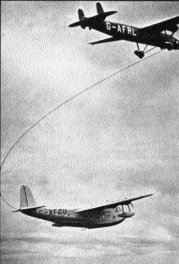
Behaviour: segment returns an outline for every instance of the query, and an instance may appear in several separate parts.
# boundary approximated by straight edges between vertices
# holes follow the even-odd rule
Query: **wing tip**
[[[141,199],[144,198],[154,195],[155,194],[149,194],[141,196]]]

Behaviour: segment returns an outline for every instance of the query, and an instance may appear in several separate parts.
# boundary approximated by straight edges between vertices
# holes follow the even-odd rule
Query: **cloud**
[[[153,251],[155,248],[155,252],[159,252],[167,255],[173,252],[174,254],[172,258],[173,260],[177,258],[174,252],[176,252],[176,247],[170,243],[170,238],[168,237],[168,233],[164,230],[157,228],[155,234],[151,232],[150,238],[146,239],[147,238],[125,237],[121,237],[116,242],[111,242],[99,239],[92,239],[83,233],[80,240],[76,237],[77,238],[64,237],[60,237],[56,235],[52,235],[51,237],[47,237],[43,235],[37,234],[26,235],[25,237],[11,238],[11,246],[9,247],[9,251],[13,251],[15,258],[23,258],[26,256],[32,258],[36,257],[38,251],[38,258],[43,256],[47,259],[50,257],[61,259],[66,257],[67,261],[72,258],[83,259],[87,260],[92,257],[93,258],[100,257],[100,259],[108,259],[112,256],[118,258],[119,263],[124,263],[121,261],[128,261],[135,256],[134,261],[136,261],[140,255],[140,258],[144,259],[153,255]],[[19,253],[20,250],[15,249],[15,247],[20,248],[18,247],[22,244],[24,248],[24,252],[20,257]],[[4,259],[8,259],[8,255],[5,255]],[[2,243],[6,243],[4,239]],[[159,255],[162,256],[158,259],[161,259],[163,255]]]
[[[19,186],[24,183],[30,186],[38,204],[45,204],[50,207],[79,207],[103,203],[107,200],[116,200],[154,192],[154,196],[135,203],[136,215],[118,226],[107,229],[80,232],[76,229],[63,228],[58,230],[52,228],[51,224],[19,214],[10,217],[6,205],[2,204],[3,255],[6,262],[19,263],[29,257],[34,263],[45,255],[49,262],[80,263],[110,263],[150,263],[162,263],[166,260],[175,261],[178,230],[177,204],[178,196],[178,103],[179,99],[178,88],[178,53],[163,51],[159,56],[139,64],[125,72],[112,78],[79,97],[44,120],[20,141],[8,157],[2,172],[2,191],[9,201],[18,207],[19,201]],[[96,7],[89,2],[64,2],[15,2],[2,2],[2,8],[2,136],[2,156],[4,156],[15,141],[35,122],[53,108],[78,92],[113,72],[136,61],[132,51],[134,47],[132,43],[121,42],[94,46],[86,45],[93,39],[101,38],[100,33],[93,31],[82,31],[81,28],[70,29],[67,25],[78,19],[76,11],[81,6],[87,15],[93,15]],[[173,3],[157,3],[154,8],[153,3],[115,3],[103,2],[105,10],[120,10],[113,20],[144,26],[177,14],[177,5]]]

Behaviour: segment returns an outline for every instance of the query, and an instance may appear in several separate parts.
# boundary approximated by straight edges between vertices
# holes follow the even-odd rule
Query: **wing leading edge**
[[[167,30],[172,31],[174,27],[176,27],[177,24],[179,24],[179,16],[173,18],[157,23],[140,29],[140,30],[145,32],[149,32],[153,31],[156,32],[160,32],[164,30]]]
[[[91,207],[75,210],[75,212],[82,212],[97,211],[102,209],[113,208],[114,208],[119,205],[127,205],[131,203],[133,201],[145,198],[153,195],[154,194],[149,194],[147,195],[141,196],[129,199],[127,199],[120,201],[113,202],[109,204],[98,206]]]

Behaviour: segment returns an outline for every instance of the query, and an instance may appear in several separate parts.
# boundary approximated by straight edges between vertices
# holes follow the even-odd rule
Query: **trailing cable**
[[[14,148],[23,137],[38,124],[49,115],[51,114],[58,109],[74,99],[85,92],[93,88],[99,84],[116,75],[146,60],[162,52],[162,50],[159,51],[148,56],[143,59],[129,65],[121,69],[114,73],[109,75],[102,79],[90,86],[79,92],[62,103],[57,106],[46,114],[41,118],[25,131],[11,147],[5,156],[1,164],[0,171],[2,171],[2,169],[7,158]],[[17,209],[9,203],[4,197],[1,191],[0,195],[4,202],[10,207],[14,209]]]

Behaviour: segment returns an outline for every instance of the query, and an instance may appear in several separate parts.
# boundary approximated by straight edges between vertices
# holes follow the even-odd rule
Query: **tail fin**
[[[98,1],[96,5],[97,11],[97,12],[99,15],[103,13],[104,13],[104,11],[102,6]]]
[[[69,25],[69,27],[74,27],[81,26],[84,30],[87,27],[89,27],[89,29],[93,28],[94,23],[97,24],[99,23],[100,25],[105,19],[105,18],[118,12],[116,11],[112,11],[104,12],[104,11],[101,4],[99,2],[96,4],[98,15],[91,17],[85,17],[84,13],[82,9],[78,9],[78,11],[79,21],[76,22]]]
[[[30,188],[24,185],[23,184],[20,188],[20,208],[33,207],[37,206],[36,205],[34,198],[30,189]]]
[[[28,212],[32,210],[44,207],[46,206],[36,206],[36,204],[34,198],[30,189],[30,188],[24,185],[23,184],[20,188],[20,208],[16,210],[12,211],[13,212],[21,212],[23,213]]]
[[[76,22],[69,25],[69,27],[73,27],[80,26],[84,29],[86,28],[85,22],[87,18],[86,19],[84,13],[82,9],[78,9],[78,11],[79,21]]]
[[[85,16],[84,13],[82,9],[78,9],[78,14],[80,22]]]

